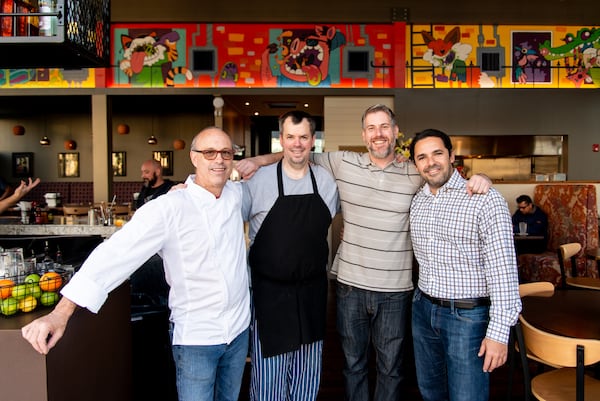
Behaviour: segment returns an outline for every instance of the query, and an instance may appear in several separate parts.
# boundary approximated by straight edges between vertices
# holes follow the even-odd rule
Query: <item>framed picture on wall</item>
[[[173,151],[153,151],[152,158],[156,160],[161,164],[162,168],[163,176],[173,176]]]
[[[30,152],[24,153],[12,153],[12,173],[13,177],[20,178],[33,177],[33,160],[34,154]]]
[[[112,152],[112,162],[113,176],[126,176],[126,152],[118,151],[120,152]]]
[[[79,152],[73,152],[71,153],[58,153],[58,176],[61,178],[67,178],[78,177],[80,176],[79,167]]]

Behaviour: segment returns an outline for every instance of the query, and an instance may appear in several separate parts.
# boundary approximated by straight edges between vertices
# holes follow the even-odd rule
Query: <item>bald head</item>
[[[144,182],[145,186],[153,188],[157,187],[163,184],[164,182],[162,175],[162,167],[159,161],[152,159],[144,161],[141,167],[141,177]]]
[[[199,132],[192,141],[190,153],[190,157],[196,173],[195,183],[201,186],[218,197],[230,176],[233,168],[233,159],[227,160],[223,158],[221,153],[217,153],[216,157],[210,161],[200,152],[208,150],[222,151],[227,150],[233,153],[233,147],[231,138],[226,132],[217,127],[208,127]]]

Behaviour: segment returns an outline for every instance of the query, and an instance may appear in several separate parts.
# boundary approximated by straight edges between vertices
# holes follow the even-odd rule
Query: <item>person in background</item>
[[[14,191],[11,195],[0,200],[0,213],[2,213],[14,205],[18,202],[28,193],[36,186],[40,183],[40,179],[38,178],[34,181],[30,178],[28,178],[28,181],[21,180],[20,184]]]
[[[138,209],[147,202],[167,193],[175,183],[169,179],[162,178],[162,167],[159,161],[151,159],[144,162],[141,167],[141,177],[143,180],[143,184],[138,197],[135,203],[135,208]]]
[[[513,231],[515,234],[520,232],[519,227],[519,223],[523,222],[527,224],[527,234],[531,236],[542,236],[543,240],[524,240],[516,242],[517,254],[534,253],[541,253],[545,251],[547,247],[547,241],[548,219],[546,213],[540,208],[534,204],[531,198],[527,195],[520,195],[516,200],[518,209],[512,216]]]
[[[6,198],[10,195],[12,191],[12,187],[1,177],[0,178],[0,201],[5,199]]]
[[[131,289],[132,293],[141,293],[149,296],[163,306],[166,304],[168,293],[168,286],[164,279],[164,264],[162,258],[158,255],[153,255],[143,264],[142,268],[133,273],[130,279]],[[133,208],[137,210],[146,203],[158,197],[167,193],[176,183],[168,179],[164,179],[162,175],[162,167],[159,161],[153,159],[149,159],[144,162],[141,167],[141,177],[143,180],[143,185],[134,203]]]
[[[163,195],[138,210],[127,224],[96,248],[61,292],[63,296],[53,311],[22,328],[22,335],[40,353],[47,354],[63,335],[70,317],[78,306],[97,312],[111,291],[124,281],[150,256],[157,253],[164,257],[166,278],[170,286],[169,303],[173,328],[172,347],[176,370],[177,391],[180,401],[237,401],[248,350],[250,314],[250,298],[246,262],[246,246],[241,212],[242,202],[242,185],[228,180],[232,170],[233,149],[230,137],[219,128],[209,127],[197,134],[192,141],[190,155],[196,173],[186,180],[186,188]]]
[[[347,401],[369,401],[368,374],[368,354],[372,343],[376,356],[376,381],[373,401],[395,401],[401,398],[401,386],[404,379],[404,352],[410,315],[410,305],[413,286],[413,256],[409,230],[408,215],[412,196],[423,183],[411,161],[398,161],[394,151],[399,129],[395,121],[393,111],[385,105],[378,104],[367,108],[362,117],[362,139],[369,152],[363,153],[344,151],[311,154],[311,160],[330,171],[337,182],[343,218],[343,236],[332,267],[332,273],[337,274],[337,326],[345,359],[344,376]],[[281,154],[269,154],[239,161],[236,167],[244,179],[252,176],[259,166],[270,164],[281,158]],[[491,184],[487,177],[474,175],[465,188],[465,192],[486,192]]]
[[[412,317],[412,329],[418,386],[425,401],[444,400],[485,401],[489,399],[489,373],[504,364],[507,358],[510,327],[515,324],[521,309],[515,251],[509,211],[506,202],[500,193],[491,188],[486,194],[470,196],[466,192],[467,182],[453,166],[454,154],[450,137],[441,131],[428,129],[416,134],[410,146],[410,154],[425,184],[414,196],[410,211],[410,230],[415,256],[419,265],[419,277],[413,300]]]
[[[257,172],[252,179],[244,182],[243,218],[250,222],[249,233],[250,240],[249,261],[251,275],[253,308],[250,401],[270,400],[315,401],[318,393],[322,366],[322,350],[326,324],[328,243],[328,229],[338,206],[337,188],[332,176],[322,167],[309,165],[309,154],[315,142],[315,120],[303,111],[291,111],[279,117],[280,142],[283,149],[283,159],[278,163],[264,168]]]

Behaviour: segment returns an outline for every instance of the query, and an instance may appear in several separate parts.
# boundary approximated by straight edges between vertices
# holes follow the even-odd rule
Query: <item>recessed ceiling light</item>
[[[307,104],[306,102],[304,105],[305,108],[308,108],[309,106],[308,102]]]
[[[247,101],[243,104],[246,106],[250,106],[250,102]]]
[[[257,112],[256,110],[254,113],[255,116],[258,116],[259,114],[258,110]]]

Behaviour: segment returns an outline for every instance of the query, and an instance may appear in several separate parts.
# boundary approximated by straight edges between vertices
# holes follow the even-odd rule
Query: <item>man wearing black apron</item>
[[[284,154],[283,160],[277,164],[262,169],[250,180],[245,183],[243,216],[250,222],[250,237],[252,241],[249,257],[252,287],[254,317],[250,400],[315,400],[318,392],[321,370],[322,345],[325,333],[327,290],[328,230],[338,202],[335,181],[323,168],[308,165],[309,154],[315,140],[315,123],[311,116],[303,112],[294,111],[283,115],[279,120],[280,140]]]

